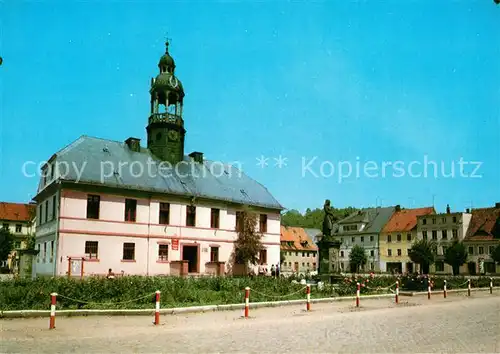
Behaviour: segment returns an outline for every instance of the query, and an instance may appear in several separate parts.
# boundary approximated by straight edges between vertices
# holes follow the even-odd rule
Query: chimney
[[[451,212],[449,204],[447,204],[446,211],[447,214],[451,214]]]
[[[500,202],[496,202],[495,204],[495,208],[500,208]]]
[[[195,151],[191,153],[190,152],[189,157],[191,157],[195,162],[199,163],[203,163],[203,153],[201,152],[197,152]]]
[[[396,205],[395,207],[395,211],[397,212],[401,211],[401,206],[400,205]]]
[[[140,152],[140,139],[131,137],[129,137],[126,141],[125,139],[125,143],[131,151],[138,152]]]
[[[470,209],[468,207],[466,210],[466,213],[470,213]]]

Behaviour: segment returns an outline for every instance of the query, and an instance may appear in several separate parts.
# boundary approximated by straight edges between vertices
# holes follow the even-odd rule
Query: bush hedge
[[[64,277],[48,278],[39,278],[32,280],[16,279],[0,283],[0,309],[5,310],[38,309],[48,309],[50,305],[50,293],[57,292],[57,309],[120,308],[136,309],[141,308],[154,308],[154,291],[161,290],[161,307],[177,307],[202,305],[244,303],[244,288],[248,286],[252,289],[250,298],[252,302],[291,299],[305,299],[304,285],[297,284],[285,279],[274,279],[270,277],[209,277],[194,278],[125,276],[116,278],[111,280],[103,278],[92,277],[83,279],[69,279]],[[327,286],[320,291],[313,286],[310,294],[314,297],[326,297],[335,295],[333,289]]]
[[[154,291],[161,290],[161,306],[165,308],[202,305],[244,303],[244,288],[248,286],[251,290],[250,301],[254,302],[280,300],[305,299],[304,286],[285,278],[277,279],[269,277],[204,277],[198,278],[125,276],[112,279],[93,277],[81,279],[69,279],[65,277],[26,279],[13,279],[0,282],[0,310],[45,310],[50,308],[50,293],[58,292],[57,309],[126,309],[154,308]],[[325,284],[323,288],[311,286],[311,298],[339,296],[355,296],[357,280],[363,285],[361,294],[388,293],[387,287],[394,284],[397,278],[393,276],[380,277],[359,277],[345,278],[342,282],[332,285]],[[425,279],[418,277],[400,277],[402,290],[426,290]],[[467,288],[465,277],[448,278],[448,289]],[[472,281],[472,287],[489,287],[489,277],[483,277]],[[433,288],[441,290],[444,278],[431,278],[435,283]],[[495,279],[496,286],[500,285],[500,279]]]
[[[390,292],[389,287],[393,292],[395,289],[395,282],[399,281],[400,291],[427,291],[428,285],[428,275],[407,275],[398,277],[394,276],[353,276],[349,277],[345,277],[339,287],[335,288],[340,295],[346,295],[355,293],[358,281],[361,286],[360,290],[361,294],[369,294],[385,292]],[[435,291],[439,291],[443,289],[445,279],[447,282],[447,290],[458,289],[466,289],[468,277],[460,276],[437,276],[430,275],[431,285],[431,289]],[[490,277],[484,276],[471,279],[471,287],[475,288],[484,287],[489,287],[490,283]],[[500,286],[500,279],[493,279],[493,286]]]

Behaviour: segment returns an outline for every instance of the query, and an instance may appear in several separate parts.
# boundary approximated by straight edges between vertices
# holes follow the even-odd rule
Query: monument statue
[[[323,237],[329,238],[331,235],[333,227],[334,219],[333,210],[331,206],[330,205],[330,200],[326,199],[324,205],[324,212],[325,212],[322,229]]]
[[[332,233],[334,225],[335,220],[334,213],[330,200],[326,199],[323,207],[324,211],[324,216],[322,228],[322,233],[320,241],[318,244],[319,266],[319,274],[326,274],[330,273],[330,249],[336,249],[335,253],[339,252],[341,242],[337,240],[332,240]],[[337,272],[340,270],[336,270]]]

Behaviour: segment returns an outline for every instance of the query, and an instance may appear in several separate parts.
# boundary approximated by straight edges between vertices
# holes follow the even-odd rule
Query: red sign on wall
[[[179,248],[179,240],[177,239],[173,239],[172,242],[172,250],[178,250]]]

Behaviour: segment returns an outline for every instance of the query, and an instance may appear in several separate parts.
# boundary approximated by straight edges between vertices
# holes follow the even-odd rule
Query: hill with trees
[[[322,225],[324,217],[324,213],[323,208],[319,208],[313,209],[308,208],[304,214],[303,214],[297,210],[292,209],[287,211],[281,215],[281,224],[285,226],[292,226],[297,227],[322,229]],[[357,211],[358,209],[351,207],[337,209],[333,207],[334,215],[334,221],[337,221],[346,217],[352,213]]]

